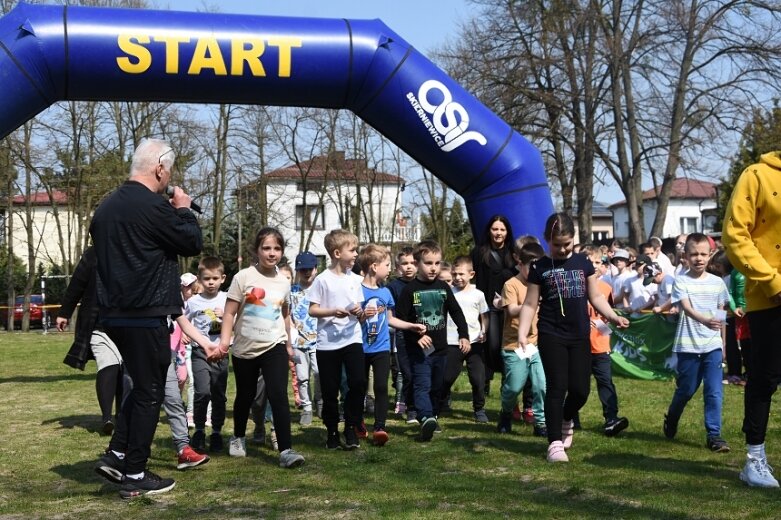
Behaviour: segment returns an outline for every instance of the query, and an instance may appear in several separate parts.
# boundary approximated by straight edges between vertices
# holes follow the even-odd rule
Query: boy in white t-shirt
[[[471,282],[475,275],[471,258],[467,256],[459,256],[454,261],[451,268],[453,295],[464,313],[469,333],[470,349],[464,353],[459,346],[458,331],[455,322],[448,315],[447,336],[446,365],[441,399],[445,401],[465,362],[472,391],[472,401],[475,421],[486,424],[489,420],[485,410],[485,372],[483,346],[488,326],[488,307],[483,292],[475,287]],[[440,409],[444,409],[444,401]]]
[[[628,268],[629,264],[629,253],[623,249],[617,249],[610,260],[611,264],[615,267],[615,271],[605,275],[602,279],[611,285],[614,301],[615,308],[622,309],[626,307],[625,300],[624,285],[627,279],[633,276],[634,271]]]
[[[636,258],[633,270],[628,270],[633,274],[624,281],[623,292],[627,302],[626,309],[634,313],[638,313],[652,307],[654,303],[654,295],[657,291],[657,287],[654,283],[648,284],[644,284],[644,267],[653,263],[651,259],[646,255],[641,254]]]
[[[200,345],[193,343],[192,348],[192,375],[194,382],[194,414],[195,430],[191,442],[193,449],[202,453],[205,449],[205,431],[207,410],[210,402],[212,409],[211,414],[212,432],[210,439],[209,452],[222,452],[223,442],[221,431],[225,421],[227,396],[228,358],[211,361],[207,360],[207,353]],[[214,342],[219,341],[227,293],[219,290],[225,280],[224,265],[220,259],[212,256],[201,259],[198,268],[198,280],[202,287],[202,292],[189,299],[187,304],[186,317],[202,334]]]
[[[344,431],[346,450],[359,448],[358,434],[355,428],[360,425],[366,383],[362,333],[359,318],[363,316],[362,304],[364,298],[361,286],[362,278],[351,271],[358,254],[358,238],[346,230],[331,230],[324,239],[324,246],[330,257],[330,266],[316,277],[309,291],[309,314],[317,320],[317,341],[316,352],[323,402],[323,420],[328,431],[326,446],[329,450],[342,447],[338,431],[339,416],[338,399],[343,366],[346,374],[347,390],[344,407],[345,424]]]

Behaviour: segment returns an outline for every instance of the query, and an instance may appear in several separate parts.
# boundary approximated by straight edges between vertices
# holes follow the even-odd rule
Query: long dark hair
[[[544,230],[544,237],[546,241],[551,242],[554,237],[560,237],[567,236],[575,238],[575,229],[573,220],[566,212],[558,212],[553,214],[547,219]]]
[[[492,256],[491,252],[493,249],[490,234],[490,230],[493,224],[498,221],[503,223],[507,231],[507,235],[501,249],[496,250],[500,257],[502,267],[511,269],[515,266],[515,262],[513,258],[514,244],[514,237],[511,224],[505,216],[500,214],[496,214],[490,218],[484,230],[481,243],[479,250],[479,258],[484,265],[490,265],[490,260]]]
[[[272,236],[274,237],[282,249],[284,256],[285,242],[283,235],[275,228],[269,227],[264,227],[257,232],[252,250],[250,252],[252,258],[256,261],[258,260],[257,255],[257,250],[267,237]]]

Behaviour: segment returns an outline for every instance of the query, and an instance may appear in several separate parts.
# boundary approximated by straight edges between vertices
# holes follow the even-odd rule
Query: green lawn
[[[660,422],[674,388],[673,382],[647,382],[616,378],[622,412],[632,423],[620,437],[609,439],[600,434],[601,410],[595,390],[582,413],[583,431],[576,432],[569,464],[551,465],[545,462],[546,441],[532,436],[530,427],[516,424],[512,435],[499,436],[493,426],[478,426],[471,420],[466,377],[458,380],[454,414],[441,420],[444,432],[426,445],[414,441],[415,430],[397,419],[389,422],[390,443],[381,449],[366,445],[354,452],[328,452],[324,447],[325,431],[319,420],[303,431],[297,424],[298,413],[294,411],[294,447],[308,459],[303,467],[293,470],[279,469],[275,452],[249,445],[249,457],[239,460],[218,454],[205,467],[178,473],[165,419],[161,419],[150,462],[151,470],[178,479],[174,491],[152,499],[120,500],[115,486],[103,482],[91,469],[108,441],[97,433],[100,423],[94,391],[94,362],[82,373],[60,363],[72,339],[72,334],[0,333],[0,518],[276,518],[647,518],[781,518],[781,491],[748,489],[737,478],[745,456],[741,432],[742,388],[732,386],[725,389],[724,436],[734,448],[730,454],[711,454],[704,446],[701,393],[691,401],[674,442],[663,438]],[[769,458],[781,468],[780,420],[774,413],[768,434]],[[496,420],[498,385],[495,381],[488,406],[492,421]],[[232,405],[233,379],[229,382],[229,415]]]

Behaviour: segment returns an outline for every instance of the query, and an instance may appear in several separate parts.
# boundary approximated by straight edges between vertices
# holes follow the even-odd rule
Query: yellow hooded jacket
[[[781,293],[781,275],[779,271],[781,264],[781,151],[773,151],[762,155],[759,163],[751,165],[743,171],[736,184],[726,211],[723,227],[722,239],[728,257],[734,267],[746,276],[745,295],[748,312],[766,309],[777,306],[769,300],[774,295]]]

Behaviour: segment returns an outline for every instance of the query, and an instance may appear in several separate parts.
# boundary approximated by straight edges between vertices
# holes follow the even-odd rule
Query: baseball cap
[[[649,265],[653,264],[653,260],[647,255],[638,255],[635,260],[635,265],[641,264],[644,265]]]
[[[657,275],[661,273],[662,271],[659,265],[655,263],[646,264],[643,269],[644,278],[643,279],[643,285],[646,286],[656,282],[654,280]]]
[[[187,272],[182,274],[180,278],[181,284],[181,286],[186,287],[190,285],[197,280],[197,276],[189,272]]]
[[[295,269],[297,270],[310,269],[318,267],[318,261],[316,256],[312,253],[308,251],[300,252],[296,257],[295,262]]]
[[[616,260],[623,260],[628,263],[629,261],[629,254],[626,250],[622,249],[617,249],[614,253],[612,258],[611,261],[612,262]]]

